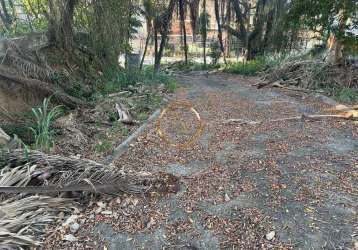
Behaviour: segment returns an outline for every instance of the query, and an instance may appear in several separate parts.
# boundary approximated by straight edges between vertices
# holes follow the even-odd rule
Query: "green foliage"
[[[120,134],[123,136],[128,136],[129,132],[129,131],[128,127],[123,124],[122,122],[115,122],[112,128],[111,127],[111,132],[117,134],[119,133]]]
[[[206,37],[207,35],[207,31],[209,27],[210,21],[210,15],[206,12],[202,12],[200,15],[198,20],[199,24],[198,26],[199,30],[198,30],[202,37]]]
[[[240,62],[234,63],[229,64],[225,67],[224,72],[236,74],[247,75],[251,76],[256,75],[260,72],[262,72],[266,67],[266,66],[265,62],[261,59],[254,59],[256,60],[252,60],[245,63]]]
[[[199,63],[192,61],[188,61],[187,65],[185,62],[181,61],[179,62],[175,62],[175,63],[163,66],[163,68],[167,68],[168,70],[186,72],[196,71],[205,70],[210,70],[220,68],[220,66],[219,64],[215,64],[205,65],[203,63]]]
[[[51,128],[52,123],[62,112],[61,106],[57,106],[49,110],[50,98],[44,98],[43,102],[41,107],[32,108],[32,112],[34,117],[36,121],[35,126],[30,128],[33,133],[35,140],[35,145],[36,149],[38,149],[42,151],[47,152],[53,147],[54,143],[53,134],[54,134]]]
[[[34,143],[34,137],[33,133],[29,130],[29,127],[33,127],[34,125],[33,123],[27,122],[28,123],[9,124],[8,125],[6,124],[2,125],[2,129],[9,135],[17,135],[23,142],[27,144],[31,144]]]
[[[324,90],[327,95],[331,96],[339,102],[348,103],[354,104],[358,102],[358,89],[343,87],[340,85],[336,84],[333,84],[329,85],[321,85],[322,89]]]
[[[128,90],[129,86],[133,86],[139,83],[146,85],[157,84],[164,84],[165,88],[170,92],[176,90],[176,82],[167,75],[163,73],[157,73],[156,75],[151,67],[146,67],[142,70],[136,69],[128,70],[122,69],[118,67],[113,67],[107,69],[104,73],[97,81],[97,90],[104,95],[121,91],[122,90]]]
[[[94,148],[96,153],[106,153],[110,151],[112,147],[112,142],[107,139],[103,139],[101,140],[96,144]]]
[[[220,58],[221,54],[220,43],[217,41],[215,41],[210,44],[210,49],[209,56],[210,56],[212,60],[212,64],[217,64],[217,63]]]
[[[324,37],[328,38],[329,33],[334,33],[336,37],[344,43],[351,43],[352,39],[356,41],[353,34],[345,32],[358,26],[355,20],[357,19],[357,14],[358,2],[349,0],[318,0],[314,1],[310,0],[292,0],[290,4],[288,13],[286,17],[287,24],[295,29],[307,28],[311,31],[318,32]],[[346,22],[350,19],[354,21]]]
[[[168,80],[170,81],[166,84],[165,88],[166,87],[167,92],[172,93],[174,93],[177,87],[177,84],[175,80]]]

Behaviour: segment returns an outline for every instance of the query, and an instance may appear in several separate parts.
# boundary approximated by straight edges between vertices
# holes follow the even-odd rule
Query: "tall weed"
[[[51,126],[52,123],[62,112],[61,106],[56,106],[49,110],[50,98],[45,98],[42,103],[41,107],[32,108],[32,113],[35,119],[35,126],[30,128],[34,135],[35,141],[35,145],[36,149],[47,152],[52,148],[54,144],[53,133]]]

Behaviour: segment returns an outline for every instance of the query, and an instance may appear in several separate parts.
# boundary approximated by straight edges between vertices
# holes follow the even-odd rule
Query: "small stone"
[[[78,217],[77,215],[72,215],[68,218],[67,219],[63,225],[64,226],[70,225],[71,224],[75,222],[77,222],[75,221],[79,218]]]
[[[73,242],[78,240],[77,239],[77,238],[71,234],[68,234],[64,236],[64,240],[67,241]]]
[[[112,215],[112,211],[106,210],[104,211],[102,211],[101,214],[106,215]]]
[[[267,234],[266,235],[266,239],[270,241],[273,240],[274,236],[275,238],[275,231],[272,231]]]
[[[226,193],[224,198],[226,202],[230,201],[231,200],[229,196],[228,197],[228,193],[227,195]]]
[[[79,230],[80,226],[78,223],[74,223],[70,225],[70,231],[73,233],[75,233]]]
[[[355,241],[354,244],[354,248],[352,249],[358,249],[358,241]]]

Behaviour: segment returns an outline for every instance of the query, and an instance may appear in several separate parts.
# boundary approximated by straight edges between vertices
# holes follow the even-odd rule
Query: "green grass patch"
[[[256,60],[252,60],[245,63],[240,62],[228,64],[224,69],[224,72],[235,74],[238,74],[252,76],[256,75],[266,69],[267,66],[264,60],[258,59],[254,59]]]
[[[103,139],[101,140],[96,144],[94,148],[96,153],[100,154],[109,152],[112,148],[112,142],[107,139]]]
[[[165,88],[168,92],[174,92],[176,88],[176,84],[174,80],[168,75],[162,72],[158,73],[154,73],[153,68],[149,66],[141,70],[137,69],[127,70],[119,68],[114,67],[107,70],[101,77],[97,79],[96,89],[103,95],[107,95],[111,93],[119,92],[123,90],[127,90],[131,86],[133,86],[139,83],[147,85],[156,84],[164,84]]]
[[[324,92],[339,102],[352,104],[356,104],[358,101],[358,89],[354,88],[343,87],[335,84],[333,85],[323,87]]]
[[[174,71],[187,72],[196,71],[207,70],[211,70],[220,68],[221,65],[219,64],[208,64],[204,65],[203,63],[198,63],[193,61],[189,61],[186,65],[184,61],[179,61],[181,62],[177,62],[161,66],[165,69]]]

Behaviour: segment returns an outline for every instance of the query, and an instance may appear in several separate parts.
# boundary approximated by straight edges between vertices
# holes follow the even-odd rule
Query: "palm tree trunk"
[[[203,53],[204,67],[206,67],[206,47],[207,31],[207,22],[206,17],[207,19],[206,8],[206,0],[203,0],[203,5],[204,21],[204,30],[203,34],[204,32],[203,43]]]
[[[220,44],[220,48],[223,55],[223,57],[225,64],[227,64],[226,59],[224,47],[223,42],[222,35],[222,31],[220,19],[219,8],[219,0],[214,0],[215,15],[217,23],[218,29],[218,39]]]
[[[155,61],[154,68],[155,73],[158,73],[160,70],[160,64],[161,60],[168,37],[169,30],[175,5],[175,0],[170,0],[169,4],[167,9],[163,15],[160,22],[157,20],[155,21],[156,23],[157,28],[160,24],[160,29],[161,39],[159,47],[159,50],[156,49]],[[158,47],[158,45],[156,42],[156,47]]]
[[[148,31],[145,44],[144,50],[140,64],[140,69],[144,68],[143,67],[143,65],[146,54],[150,39],[151,33],[149,29]]]
[[[179,0],[179,4],[180,20],[183,33],[184,45],[185,65],[186,64],[188,63],[188,54],[187,39],[186,34],[185,17],[185,1],[183,0]]]

